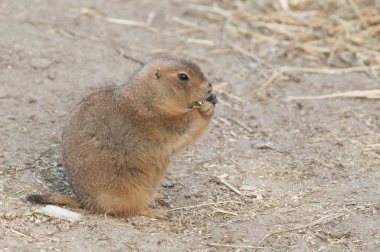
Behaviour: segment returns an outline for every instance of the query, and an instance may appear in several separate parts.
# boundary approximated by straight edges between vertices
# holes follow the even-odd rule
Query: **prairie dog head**
[[[137,74],[136,78],[141,80],[145,78],[144,82],[147,83],[149,90],[146,91],[160,108],[165,109],[182,110],[184,111],[193,108],[196,103],[207,100],[212,91],[212,86],[204,75],[199,66],[189,60],[173,58],[159,58],[145,65]]]

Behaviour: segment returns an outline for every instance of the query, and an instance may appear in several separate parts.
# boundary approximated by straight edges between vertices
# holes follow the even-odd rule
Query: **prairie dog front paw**
[[[215,105],[212,103],[208,101],[205,101],[199,109],[200,112],[205,115],[210,115],[210,116],[214,113]]]
[[[194,109],[198,109],[202,114],[208,115],[212,115],[214,111],[215,105],[217,103],[217,99],[215,94],[210,94],[207,98],[206,100],[200,101],[193,103],[192,107],[190,108]]]

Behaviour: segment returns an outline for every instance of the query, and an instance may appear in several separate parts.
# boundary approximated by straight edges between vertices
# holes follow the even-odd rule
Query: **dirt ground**
[[[105,0],[79,1],[18,0],[0,2],[0,251],[380,251],[380,99],[339,97],[339,93],[354,90],[373,90],[380,87],[379,71],[380,57],[380,1],[309,1],[305,0],[273,1],[183,1],[176,0],[148,1]],[[219,99],[215,115],[207,133],[193,145],[174,158],[166,179],[174,185],[159,188],[163,198],[157,202],[157,207],[171,211],[171,220],[159,220],[140,217],[117,219],[72,208],[84,216],[81,221],[74,223],[34,213],[40,207],[24,201],[29,193],[72,192],[62,165],[61,140],[62,126],[71,107],[89,92],[99,87],[124,83],[145,62],[163,55],[169,55],[190,58],[199,63],[213,83]],[[337,93],[337,97],[300,99],[300,96],[314,96]]]

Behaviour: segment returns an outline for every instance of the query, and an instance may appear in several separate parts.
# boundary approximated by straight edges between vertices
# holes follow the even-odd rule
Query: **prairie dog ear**
[[[159,68],[158,70],[157,68],[155,73],[156,79],[160,79],[161,75],[160,76]]]

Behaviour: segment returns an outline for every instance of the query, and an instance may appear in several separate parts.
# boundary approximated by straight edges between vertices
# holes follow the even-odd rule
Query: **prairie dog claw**
[[[192,108],[199,108],[206,102],[204,101],[199,101],[195,103]]]

